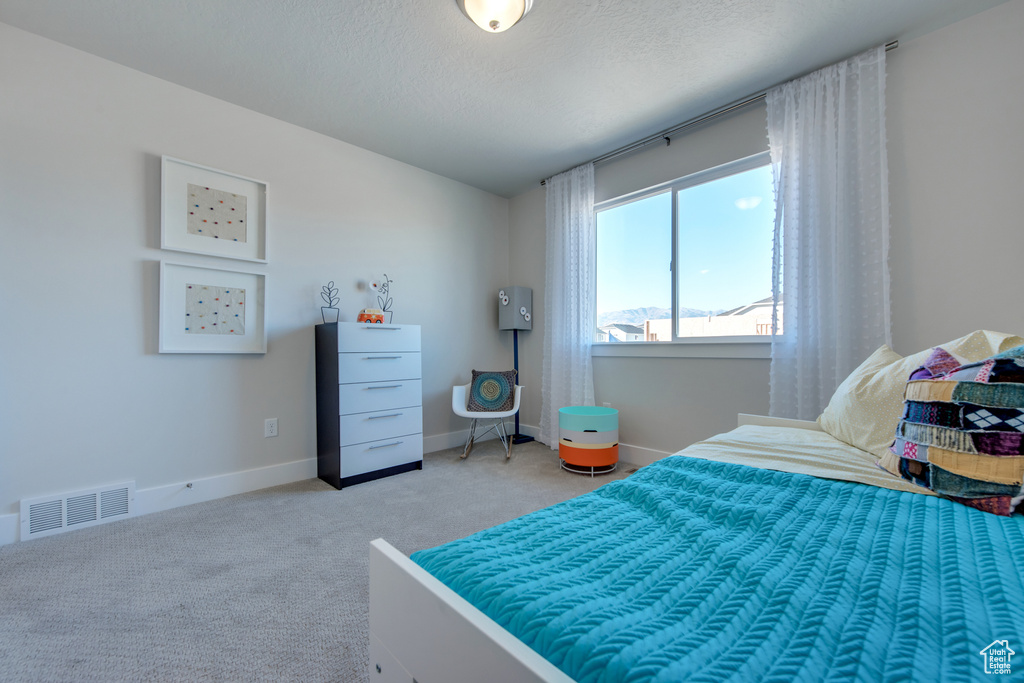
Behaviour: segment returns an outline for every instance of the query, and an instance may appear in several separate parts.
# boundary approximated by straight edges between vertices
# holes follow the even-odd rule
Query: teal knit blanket
[[[413,554],[412,559],[575,680],[585,682],[900,680],[992,680],[984,650],[996,641],[1021,654],[1010,658],[1011,675],[998,680],[1024,680],[1024,516],[998,517],[944,499],[807,476],[681,457],[668,457],[593,492],[453,542]]]

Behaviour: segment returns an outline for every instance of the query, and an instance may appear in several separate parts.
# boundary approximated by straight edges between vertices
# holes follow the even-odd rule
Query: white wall
[[[504,339],[497,330],[493,292],[508,282],[508,201],[464,185],[146,75],[0,24],[0,235],[0,519],[16,512],[18,499],[134,479],[139,489],[177,490],[176,484],[263,467],[316,474],[313,326],[320,318],[319,288],[332,279],[340,289],[342,320],[352,320],[366,301],[355,282],[386,272],[393,280],[395,321],[423,325],[424,432],[435,445],[466,425],[450,414],[450,386],[468,380],[470,368],[505,364]],[[267,274],[268,353],[264,356],[157,354],[158,260],[246,266]],[[269,263],[265,266],[159,250],[160,158],[163,153],[268,182]],[[263,419],[278,416],[280,437],[263,439]]]
[[[894,348],[905,355],[983,327],[1024,334],[1024,310],[1019,301],[1024,282],[1019,260],[1024,250],[1024,232],[1019,199],[1024,181],[1024,128],[1020,124],[1024,103],[1024,0],[1015,0],[939,30],[904,42],[888,55],[887,122],[889,146]],[[752,359],[636,358],[595,357],[594,361],[596,400],[621,408],[620,437],[624,444],[655,451],[672,451],[735,425],[735,413],[768,411],[768,361]],[[670,147],[660,146],[598,168],[595,176],[598,202],[744,155],[764,130],[763,107],[674,139]],[[510,209],[511,253],[519,256],[512,269],[521,275],[516,284],[534,287],[536,301],[543,302],[544,190],[538,189],[513,198]],[[523,421],[534,426],[539,420],[542,312],[538,303],[534,332],[524,360],[524,380],[535,386],[524,405]]]
[[[520,425],[531,425],[530,435],[536,436],[541,404],[542,364],[542,345],[545,326],[544,318],[546,229],[545,222],[545,192],[543,187],[538,187],[511,200],[509,210],[510,230],[509,260],[510,264],[510,285],[531,287],[533,291],[533,301],[532,330],[519,333],[519,381],[524,387],[520,410]]]
[[[598,165],[595,170],[595,201],[600,202],[736,160],[763,152],[768,149],[765,106],[762,102],[722,116],[710,122],[696,126],[672,138],[671,144],[656,143],[642,151]]]
[[[1022,208],[1024,163],[1024,0],[1015,0],[908,42],[888,54],[887,113],[892,238],[893,340],[895,350],[905,355],[982,328],[1024,334],[1024,307],[1021,303],[1024,280],[1021,257],[1024,252],[1024,222]]]

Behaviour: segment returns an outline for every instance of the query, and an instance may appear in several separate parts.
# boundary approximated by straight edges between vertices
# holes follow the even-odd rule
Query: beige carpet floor
[[[426,455],[423,469],[337,491],[319,480],[304,481],[40,539],[0,547],[0,681],[104,681],[368,681],[368,550],[371,539],[382,537],[406,554],[452,540],[589,491],[633,469],[623,464],[614,474],[591,478],[560,471],[556,454],[537,442],[515,447],[509,463],[496,441],[478,444],[468,460],[459,460],[460,448]]]

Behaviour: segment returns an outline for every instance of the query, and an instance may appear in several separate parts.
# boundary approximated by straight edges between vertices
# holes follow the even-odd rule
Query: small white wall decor
[[[266,353],[266,343],[264,319],[265,275],[258,273],[161,262],[160,289],[159,353]]]
[[[266,203],[267,185],[263,182],[169,157],[163,155],[161,179],[161,247],[165,249],[266,263]]]

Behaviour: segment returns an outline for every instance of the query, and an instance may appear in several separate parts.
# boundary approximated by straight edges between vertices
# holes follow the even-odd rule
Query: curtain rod
[[[729,104],[689,120],[658,133],[629,144],[593,159],[589,162],[596,165],[613,159],[649,145],[664,139],[667,145],[671,143],[671,137],[683,130],[709,121],[731,112],[764,100],[768,89]],[[899,47],[898,40],[894,40],[885,44],[886,53]],[[546,178],[540,182],[542,186],[546,185]]]

